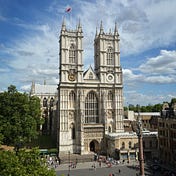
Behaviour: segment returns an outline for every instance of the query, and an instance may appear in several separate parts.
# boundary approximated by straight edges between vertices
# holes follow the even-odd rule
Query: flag
[[[70,12],[71,11],[71,7],[67,7],[65,11],[66,12]]]

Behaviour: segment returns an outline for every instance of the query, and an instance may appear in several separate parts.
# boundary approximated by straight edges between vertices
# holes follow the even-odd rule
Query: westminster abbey
[[[118,140],[119,136],[124,135],[123,116],[123,90],[122,69],[120,63],[120,51],[119,44],[120,40],[116,22],[113,31],[106,33],[103,28],[103,24],[101,22],[99,29],[96,30],[94,41],[94,67],[90,66],[87,70],[83,70],[84,65],[83,54],[83,30],[80,22],[78,23],[77,28],[73,30],[69,30],[66,25],[63,19],[59,39],[60,48],[59,53],[59,81],[58,85],[48,85],[32,84],[31,95],[36,95],[41,99],[42,111],[42,118],[45,118],[45,124],[40,128],[43,132],[57,137],[56,138],[59,153],[68,153],[69,150],[71,153],[86,154],[92,151],[95,152],[103,151],[107,152],[107,148],[113,148],[108,141],[113,141]]]

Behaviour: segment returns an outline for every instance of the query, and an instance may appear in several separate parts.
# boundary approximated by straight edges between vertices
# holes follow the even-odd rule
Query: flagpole
[[[71,7],[67,7],[65,11],[65,13],[68,13],[69,21],[70,25],[70,29],[72,26],[72,18],[71,14],[72,8]]]

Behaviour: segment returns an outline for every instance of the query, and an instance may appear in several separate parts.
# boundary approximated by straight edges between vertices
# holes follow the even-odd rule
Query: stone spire
[[[95,37],[99,36],[98,35],[97,26],[96,29]]]
[[[33,79],[32,83],[31,90],[30,94],[34,94],[35,92],[35,81]]]
[[[117,22],[115,22],[115,24],[114,35],[118,35]]]
[[[82,32],[82,28],[80,20],[80,19],[79,17],[78,28],[78,32]]]
[[[100,34],[103,34],[104,33],[102,21],[101,20],[100,29]]]
[[[66,30],[65,17],[64,17],[62,22],[62,26],[61,31],[65,31]]]

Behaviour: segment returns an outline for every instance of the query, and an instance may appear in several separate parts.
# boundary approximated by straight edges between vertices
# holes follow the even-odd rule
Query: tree
[[[20,150],[17,155],[12,151],[0,151],[0,175],[7,176],[49,176],[56,176],[56,174],[54,170],[49,170],[47,167],[45,160],[42,160],[39,155],[39,151],[37,149],[33,149],[29,151],[24,150]]]
[[[131,110],[135,112],[138,112],[138,110],[141,112],[160,112],[162,109],[162,104],[159,104],[151,105],[150,104],[146,106],[140,106],[140,109],[137,104],[136,106],[133,105],[129,105],[129,106],[129,110]],[[128,108],[126,107],[124,107],[124,110],[127,110]]]
[[[40,102],[39,98],[35,97],[30,97],[25,93],[21,93],[17,91],[15,86],[11,85],[12,86],[8,87],[8,91],[7,91],[0,93],[0,134],[2,142],[7,145],[12,145],[18,147],[27,142],[29,142],[33,139],[37,137],[38,131],[37,127],[42,123],[40,119],[41,112],[40,111]]]
[[[172,98],[171,101],[171,105],[175,104],[176,102],[176,98]]]

